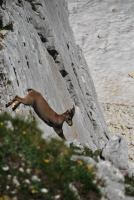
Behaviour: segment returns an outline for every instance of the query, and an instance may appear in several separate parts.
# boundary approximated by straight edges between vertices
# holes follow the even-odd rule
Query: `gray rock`
[[[125,200],[134,200],[134,197],[129,197],[127,196]]]
[[[88,68],[80,48],[75,44],[72,32],[69,25],[67,6],[65,1],[53,0],[39,0],[33,1],[23,0],[18,3],[18,0],[6,0],[2,6],[0,6],[0,20],[1,23],[0,34],[2,29],[6,29],[6,34],[0,38],[0,111],[8,111],[12,113],[10,109],[6,110],[5,106],[6,102],[17,94],[21,96],[25,95],[25,90],[28,88],[33,88],[41,92],[51,106],[56,112],[61,113],[75,104],[76,112],[73,121],[74,122],[72,127],[68,127],[65,123],[63,129],[66,139],[70,141],[76,140],[79,144],[85,145],[89,147],[93,150],[99,149],[104,147],[108,141],[109,137],[104,119],[97,100],[97,97],[93,82]],[[111,198],[117,196],[115,200],[125,196],[123,196],[124,187],[123,184],[123,178],[119,171],[112,166],[109,162],[105,164],[101,161],[98,165],[99,171],[99,176],[106,181],[107,185],[105,192]],[[38,119],[40,127],[41,127],[44,133],[44,137],[56,137],[56,135],[51,128]],[[34,115],[33,111],[29,108],[22,106],[16,112],[25,116],[30,113]],[[93,163],[93,160],[85,158],[87,162]],[[116,194],[112,194],[112,188],[115,193]]]
[[[134,162],[130,162],[129,160],[128,167],[129,165],[128,172],[128,176],[130,177],[134,177]]]
[[[113,103],[129,105],[134,106],[133,80],[134,79],[127,74],[134,72],[133,63],[134,63],[133,50],[133,30],[132,26],[134,22],[134,1],[132,0],[125,1],[119,0],[118,1],[112,0],[108,1],[104,0],[97,0],[93,1],[89,0],[67,0],[70,14],[69,16],[71,25],[74,33],[77,45],[78,43],[83,51],[88,64],[90,68],[100,102],[107,103]]]
[[[124,184],[124,178],[120,171],[116,168],[108,161],[100,161],[97,165],[98,172],[97,173],[98,178],[102,180],[102,182],[103,186],[100,188],[104,196],[103,198],[105,199],[112,200],[126,200],[126,198],[124,192],[125,191]]]
[[[133,42],[134,4],[133,0],[124,1],[120,0],[117,1],[113,0],[108,1],[104,0],[97,0],[93,1],[85,0],[68,0],[69,13],[70,13],[69,17],[71,26],[72,27],[76,42],[82,49],[88,65],[90,69],[94,83],[96,88],[99,101],[103,105],[105,118],[109,129],[111,133],[117,132],[121,135],[125,136],[128,142],[129,148],[129,157],[134,160],[134,145],[132,141],[134,141],[134,119],[134,94],[133,90],[134,76],[134,69],[133,65],[134,61],[133,50]]]
[[[69,25],[68,18],[67,4],[63,1],[55,0],[40,0],[34,1],[22,0],[19,4],[18,0],[11,1],[6,0],[4,4],[0,8],[1,23],[3,27],[8,26],[7,34],[3,39],[2,46],[0,52],[0,107],[1,111],[10,111],[10,109],[5,109],[5,103],[17,94],[21,96],[25,95],[25,90],[28,88],[34,88],[42,93],[50,105],[56,112],[61,113],[75,104],[76,109],[76,113],[73,119],[74,123],[73,127],[68,127],[65,123],[63,127],[64,133],[67,140],[72,141],[75,139],[82,144],[86,144],[93,150],[104,147],[109,137],[104,119],[97,100],[97,97],[92,79],[88,68],[80,48],[75,44],[72,32]],[[44,133],[44,137],[56,136],[52,128],[49,127],[39,120],[40,126]],[[34,114],[32,110],[21,105],[17,112],[26,115],[29,111]]]
[[[108,142],[104,148],[102,152],[102,156],[107,160],[111,161],[116,167],[121,169],[126,170],[128,169],[128,148],[126,140],[121,136],[113,136]]]

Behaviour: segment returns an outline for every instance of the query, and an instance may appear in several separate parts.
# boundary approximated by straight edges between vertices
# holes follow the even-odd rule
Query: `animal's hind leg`
[[[66,140],[65,136],[64,136],[62,128],[58,128],[54,127],[53,128],[58,135],[60,137],[64,140]]]

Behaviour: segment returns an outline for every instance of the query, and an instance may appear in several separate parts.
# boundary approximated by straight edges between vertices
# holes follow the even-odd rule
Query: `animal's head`
[[[72,119],[75,113],[75,108],[73,105],[73,108],[69,110],[68,109],[65,113],[65,120],[68,125],[71,126],[73,125]]]

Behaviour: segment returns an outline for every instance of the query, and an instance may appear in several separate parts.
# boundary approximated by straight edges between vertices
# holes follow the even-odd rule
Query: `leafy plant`
[[[60,200],[77,200],[79,195],[82,200],[90,199],[93,200],[99,200],[101,195],[98,186],[95,182],[96,178],[94,168],[90,169],[85,162],[80,160],[76,161],[71,160],[71,157],[75,152],[73,148],[69,148],[61,141],[54,139],[48,141],[43,139],[41,130],[37,127],[37,122],[29,118],[25,120],[19,117],[11,117],[8,113],[4,113],[0,115],[0,181],[0,195],[1,193],[0,199],[5,196],[9,199],[16,198],[20,200],[28,199],[31,200],[42,200],[40,199],[51,200],[57,199]],[[74,191],[74,187],[78,194]]]
[[[125,176],[125,190],[127,195],[129,196],[133,196],[134,198],[134,177],[132,176],[133,177]]]

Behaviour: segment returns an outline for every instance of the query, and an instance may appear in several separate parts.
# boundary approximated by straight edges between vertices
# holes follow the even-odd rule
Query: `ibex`
[[[32,106],[37,115],[49,126],[53,128],[58,135],[63,139],[65,139],[62,127],[64,122],[65,122],[70,126],[74,125],[73,124],[72,119],[74,115],[75,111],[75,107],[73,105],[73,108],[69,110],[68,110],[62,114],[58,114],[51,108],[47,102],[40,93],[36,91],[33,89],[27,89],[28,93],[24,98],[18,96],[14,96],[16,97],[8,103],[7,102],[6,107],[8,107],[13,104],[12,110],[14,111],[21,103],[28,106]]]

